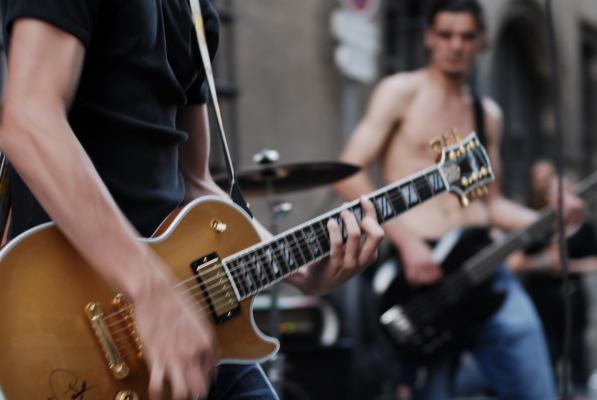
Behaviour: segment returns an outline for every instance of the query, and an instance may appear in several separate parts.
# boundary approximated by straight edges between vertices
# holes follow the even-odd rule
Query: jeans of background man
[[[260,366],[254,364],[249,365],[221,365],[218,369],[218,377],[216,381],[212,386],[210,391],[209,400],[278,400],[278,398]]]
[[[554,377],[540,321],[529,298],[516,277],[509,272],[506,267],[501,267],[493,279],[493,287],[504,291],[507,295],[503,305],[493,316],[467,334],[467,348],[475,358],[489,387],[494,391],[501,400],[549,400],[557,398]],[[452,354],[440,359],[428,372],[424,387],[416,388],[415,400],[438,400],[449,399],[454,392],[454,376],[458,354]]]

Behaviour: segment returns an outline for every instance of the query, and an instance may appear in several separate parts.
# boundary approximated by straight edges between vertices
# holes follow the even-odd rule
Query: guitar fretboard
[[[358,222],[365,216],[359,201],[356,200],[277,236],[267,242],[254,246],[227,258],[223,262],[234,282],[241,300],[260,292],[293,273],[301,267],[319,261],[330,254],[330,242],[326,223],[331,219],[337,221],[344,241],[348,236],[340,213],[346,210],[353,212]],[[446,190],[446,183],[438,167],[432,167],[415,175],[387,186],[366,196],[374,205],[379,223],[384,223],[391,219]]]

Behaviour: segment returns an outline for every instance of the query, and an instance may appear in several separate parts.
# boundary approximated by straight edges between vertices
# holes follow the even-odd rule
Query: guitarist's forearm
[[[538,216],[537,212],[516,203],[501,196],[494,196],[488,203],[489,216],[491,224],[501,229],[508,230],[513,230],[520,229],[532,223]]]
[[[72,133],[65,118],[58,112],[48,114],[36,113],[33,120],[31,111],[21,110],[18,114],[7,110],[0,128],[0,146],[44,209],[82,256],[109,282],[129,295],[135,295],[143,284],[149,272],[145,265],[154,265],[149,260],[153,257],[149,249],[136,239],[136,233],[121,213],[80,145]]]

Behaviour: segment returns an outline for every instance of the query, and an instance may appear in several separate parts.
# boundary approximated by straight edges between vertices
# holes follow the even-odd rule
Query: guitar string
[[[414,185],[417,189],[417,203],[411,203],[411,207],[407,207],[402,195],[399,191],[400,187],[394,188],[371,198],[373,200],[379,197],[387,196],[392,204],[393,212],[392,218],[398,215],[395,210],[398,199],[402,208],[401,213],[406,211],[413,206],[422,202],[437,194],[442,193],[444,189],[434,193],[430,186],[425,180],[418,178],[402,186]],[[312,254],[308,243],[301,243],[301,240],[294,239],[295,244],[288,246],[290,251],[297,250],[299,247],[304,260],[305,250]],[[319,220],[312,223],[311,227],[315,232],[317,240],[323,235],[326,241],[325,245],[329,248],[327,230],[322,232],[322,229],[314,224],[322,224],[324,220]],[[241,266],[237,268],[230,268],[230,274],[237,278],[240,278],[239,271],[245,270],[248,274],[251,269],[256,271],[256,264]],[[176,284],[176,288],[185,283],[198,279],[196,275]],[[195,290],[202,290],[201,285],[196,285],[186,289],[183,293],[185,293]],[[204,274],[212,272],[220,268],[217,265],[201,272]],[[423,198],[419,195],[424,187],[431,195]],[[225,288],[212,293],[212,296],[220,295],[228,290]],[[262,262],[269,259],[265,254],[257,258],[257,261]],[[296,230],[289,233],[280,239],[283,239],[300,231],[304,237],[302,230]],[[269,244],[276,242],[273,241],[256,250],[252,253],[256,253],[260,250],[265,250]],[[355,206],[349,207],[346,209],[354,208],[358,209],[362,212],[362,208],[358,202]],[[123,311],[118,311],[105,317],[107,319],[111,318]],[[276,248],[273,254],[281,252],[285,249]],[[202,312],[209,309],[209,306],[203,306]],[[339,214],[334,214],[330,218],[339,218]],[[231,260],[229,263],[239,260],[242,256]],[[205,282],[210,283],[219,278],[217,277]],[[374,200],[373,202],[379,215],[382,215],[377,209],[377,205]],[[321,244],[318,240],[319,249],[322,250]],[[310,264],[316,260],[305,263],[305,265]],[[325,251],[323,257],[327,256],[327,251]],[[214,289],[211,285],[207,290]],[[222,304],[214,304],[216,307]],[[302,242],[307,242],[304,238]],[[265,286],[269,285],[268,281]],[[226,299],[221,300],[226,302]]]
[[[417,198],[417,202],[408,207],[405,204],[404,200],[400,194],[401,187],[394,188],[387,191],[376,196],[373,196],[369,199],[374,203],[375,209],[378,215],[382,215],[375,202],[378,197],[382,199],[385,195],[390,200],[389,204],[392,210],[392,214],[388,216],[392,218],[400,214],[396,212],[396,200],[401,199],[401,204],[402,212],[406,211],[414,205],[421,203],[446,189],[435,192],[425,180],[422,179],[418,181],[414,180],[407,185],[402,185],[407,187],[411,185],[416,189]],[[306,259],[304,250],[307,249],[312,256],[313,254],[310,247],[310,243],[304,239],[304,233],[300,232],[303,237],[303,243],[299,240],[294,240],[296,244],[289,246],[273,248],[273,254],[270,251],[271,256],[264,254],[258,257],[262,263],[265,260],[270,261],[276,257],[276,253],[280,253],[281,256],[284,251],[292,251],[298,248],[302,250],[301,256]],[[318,249],[322,253],[319,258],[323,258],[327,255],[328,251],[324,250],[324,247],[329,248],[329,239],[327,235],[327,229],[320,230],[322,229],[314,224],[323,224],[323,220],[319,220],[310,225],[311,228],[315,234],[315,239]],[[196,293],[191,293],[194,291],[198,291],[202,289],[199,285],[186,290],[184,293],[191,295],[192,300],[196,300]],[[231,274],[239,278],[238,270],[246,269],[244,270],[250,269],[251,265],[246,268],[242,267],[230,269]],[[259,251],[272,250],[272,247],[268,248],[268,245],[275,244],[275,240],[271,243],[266,244],[262,247],[255,250],[257,254]],[[195,302],[195,306],[199,306],[203,310],[204,310],[210,307],[202,305],[200,300],[199,302]],[[288,242],[287,237],[301,230],[297,230],[289,233],[280,239],[286,239],[287,244]],[[361,212],[361,217],[363,212],[362,207],[357,203],[354,207]],[[421,193],[424,188],[429,194],[422,198]],[[230,263],[231,264],[235,261],[239,262],[241,257],[237,257],[236,259],[232,259]],[[219,268],[219,266],[213,266],[208,271],[212,271]],[[317,255],[314,259],[306,263],[307,264],[317,261]],[[120,311],[111,315],[112,316],[121,313],[126,310],[120,310]],[[115,334],[122,331],[129,329],[125,327],[124,329],[114,332]],[[196,279],[196,277],[192,277],[187,280],[190,281]],[[421,180],[424,186],[418,185]],[[340,218],[337,216],[333,216],[329,218]],[[177,286],[184,284],[184,281],[178,284]],[[264,286],[271,284],[271,282],[267,282]],[[215,303],[213,307],[219,307]],[[282,275],[279,279],[280,280],[284,278]],[[264,280],[261,280],[261,284],[263,285]],[[275,277],[276,273],[274,272],[273,276]],[[421,178],[425,178],[424,174]],[[323,247],[321,243],[325,243]],[[251,266],[255,268],[255,264]],[[266,279],[270,279],[269,275]],[[222,301],[226,301],[225,297]],[[295,272],[291,270],[290,273]],[[202,271],[204,273],[208,272]],[[125,322],[120,323],[125,324]]]
[[[425,178],[436,173],[436,172],[425,175],[422,175],[406,184],[401,185],[378,194],[370,198],[375,203],[376,198],[381,198],[385,196],[389,198],[393,213],[390,217],[394,217],[399,214],[394,210],[397,208],[398,200],[403,212],[409,209],[405,204],[403,196],[400,192],[400,190],[406,187],[407,188],[411,185],[417,189],[417,204],[424,201],[438,193],[445,191],[445,188],[441,189],[435,193],[432,187]],[[302,255],[304,259],[305,249],[310,250],[309,243],[301,243],[295,240],[297,243],[291,246],[287,246],[291,252],[292,251],[299,247],[302,251],[301,255]],[[327,232],[322,232],[319,227],[310,227],[315,231],[316,239],[321,239],[322,234],[327,249],[329,245],[327,237]],[[241,276],[237,272],[243,269],[250,272],[251,268],[256,266],[254,265],[249,265],[245,267],[241,266],[229,270],[234,277],[238,278]],[[204,289],[197,285],[186,290],[185,292]],[[222,294],[228,289],[224,288],[211,294],[215,296]],[[258,256],[258,261],[262,262],[270,257],[265,254],[259,257]],[[362,212],[362,208],[358,203],[355,205],[346,209],[355,208]],[[424,188],[429,194],[422,198],[421,193]],[[122,310],[105,317],[110,318],[124,311]],[[276,253],[284,251],[279,248],[273,250],[274,258]],[[282,238],[286,238],[292,234],[301,231],[297,230],[289,233]],[[212,272],[219,267],[215,266],[207,271]],[[320,257],[325,257],[327,252],[328,251],[323,251]],[[197,278],[195,276],[187,279],[186,281],[191,281]],[[317,240],[319,247],[322,250],[321,240]],[[261,248],[255,251],[264,250],[267,246],[266,244]],[[312,225],[323,222],[323,219],[315,222]],[[410,202],[410,197],[408,202],[411,203],[411,207],[416,204]],[[329,218],[338,218],[337,214]],[[314,259],[305,264],[307,264],[315,261]],[[209,308],[209,306],[204,306],[203,309]],[[381,214],[376,207],[376,211],[381,215]],[[238,256],[237,259],[233,259],[232,261],[238,261]],[[222,304],[214,304],[216,307]],[[265,286],[271,283],[268,281]],[[213,286],[206,289],[213,289]],[[263,279],[260,283],[263,285]],[[180,283],[176,286],[179,286],[183,283]],[[210,280],[218,279],[217,277]],[[226,299],[221,300],[226,302]],[[207,272],[203,271],[201,272],[205,273]]]
[[[326,256],[329,251],[329,242],[327,232],[327,228],[322,228],[323,219],[315,222],[311,228],[314,231],[318,246],[318,250],[322,253],[314,258],[312,257],[313,253],[310,249],[310,245],[304,237],[302,230],[293,231],[282,238],[288,243],[295,242],[290,246],[273,248],[272,257],[273,259],[277,255],[284,256],[283,252],[288,251],[292,252],[298,249],[302,250],[299,254],[306,260],[305,254],[310,254],[313,259],[306,262],[305,265],[315,262],[317,258],[322,258]],[[239,272],[244,270],[247,274],[256,270],[254,261],[262,262],[270,260],[268,254],[264,254],[242,266],[228,269],[234,278],[241,279]],[[285,239],[289,236],[299,231],[304,239],[295,239],[291,241]],[[195,290],[204,290],[200,285],[196,285],[184,290],[183,294]],[[208,274],[220,269],[217,265],[204,270],[202,274]],[[185,283],[196,280],[198,276],[193,276],[177,284],[176,288]],[[225,288],[211,293],[214,297],[228,291]],[[109,319],[122,312],[121,310],[108,315],[104,319]],[[239,261],[243,256],[232,259],[228,263],[229,265]],[[256,249],[253,253],[264,250],[269,246],[265,244],[262,248]],[[205,284],[211,283],[215,280],[220,278],[216,277],[206,281]],[[204,288],[209,291],[213,289],[214,285]],[[324,242],[326,250],[323,251],[321,242]],[[389,196],[399,196],[398,192],[393,195],[388,193]],[[203,311],[210,306],[205,306]],[[321,224],[320,226],[314,225],[318,223]],[[265,283],[266,287],[270,282]],[[216,307],[222,304],[215,304]],[[268,250],[272,250],[271,246]],[[329,218],[336,218],[334,216]],[[292,256],[296,259],[298,257]]]

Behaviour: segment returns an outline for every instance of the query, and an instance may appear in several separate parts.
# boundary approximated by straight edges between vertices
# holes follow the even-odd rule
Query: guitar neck
[[[276,236],[267,242],[256,245],[223,260],[223,265],[229,271],[237,290],[239,299],[242,300],[262,291],[295,272],[301,267],[320,260],[329,255],[330,243],[326,224],[331,218],[337,222],[342,233],[343,241],[348,237],[341,215],[344,210],[352,211],[359,223],[365,215],[358,199],[323,215]],[[410,209],[447,190],[447,182],[438,167],[435,166],[382,188],[366,196],[374,205],[379,223],[384,223]]]
[[[551,230],[556,220],[556,211],[551,207],[545,207],[540,213],[539,217],[528,227],[510,234],[500,242],[486,248],[474,256],[465,263],[463,269],[468,277],[477,283],[485,280],[497,270],[505,258],[512,253],[517,250],[528,246]],[[594,173],[579,183],[576,195],[588,203],[596,196],[594,192],[597,187],[597,172]]]

